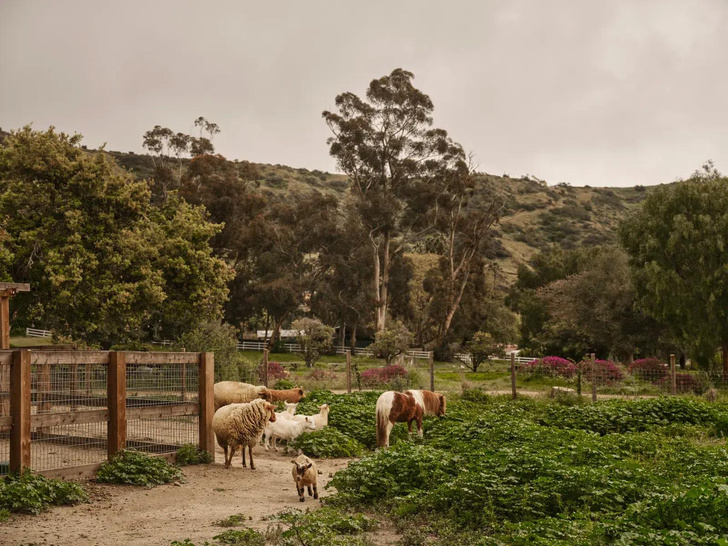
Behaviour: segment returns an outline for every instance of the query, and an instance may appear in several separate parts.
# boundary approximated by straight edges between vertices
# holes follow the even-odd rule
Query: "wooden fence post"
[[[511,352],[510,367],[511,378],[512,398],[514,401],[517,397],[516,380],[516,370],[515,359],[516,357],[515,352]]]
[[[347,349],[346,354],[346,377],[347,393],[351,394],[352,390],[351,373],[351,351]]]
[[[434,352],[430,351],[428,356],[429,362],[430,384],[430,390],[433,391],[435,390],[435,386],[434,365]]]
[[[597,386],[596,382],[597,380],[597,376],[595,360],[595,354],[591,352],[590,360],[592,371],[591,384],[592,382],[592,401],[595,402],[597,401]]]
[[[199,402],[200,406],[199,415],[199,443],[200,449],[207,451],[214,456],[215,452],[215,441],[212,423],[214,412],[214,353],[205,352],[200,354],[199,367]]]
[[[674,395],[676,394],[676,368],[675,355],[670,353],[670,365],[671,387],[671,394]]]
[[[10,439],[10,452],[9,471],[14,472],[20,472],[25,467],[31,467],[31,369],[30,360],[31,354],[29,350],[14,351],[11,367],[10,387],[10,409],[13,421]]]
[[[268,387],[268,349],[264,349],[263,352],[262,370],[263,380],[263,384],[267,389]]]
[[[107,445],[109,458],[126,447],[127,424],[126,419],[126,354],[122,352],[109,352],[109,365],[107,375],[107,396],[109,416],[108,427],[108,440]]]

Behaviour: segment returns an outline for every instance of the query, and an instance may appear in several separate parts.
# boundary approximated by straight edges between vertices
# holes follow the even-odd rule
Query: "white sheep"
[[[324,404],[319,407],[319,413],[314,415],[307,416],[303,415],[293,415],[292,418],[294,420],[300,421],[307,417],[311,419],[315,423],[316,430],[320,430],[328,425],[328,416],[330,411],[330,407],[328,404]]]
[[[265,431],[266,439],[264,445],[267,451],[272,439],[274,451],[278,451],[277,444],[277,439],[282,439],[287,440],[286,453],[288,450],[288,444],[307,430],[315,430],[316,426],[311,418],[304,416],[303,420],[298,421],[291,419],[278,419],[275,423],[271,423],[266,426]]]
[[[267,390],[265,387],[240,382],[230,381],[222,381],[214,384],[214,405],[216,410],[229,404],[238,403],[246,403],[264,397],[263,393]]]
[[[213,416],[212,425],[218,444],[223,448],[225,455],[225,468],[230,468],[236,449],[242,445],[242,466],[246,467],[245,452],[246,445],[249,451],[251,469],[255,470],[252,451],[253,447],[259,440],[268,422],[276,422],[275,406],[264,400],[259,399],[248,403],[229,404],[217,410]]]
[[[300,502],[304,502],[304,487],[307,487],[309,496],[311,496],[313,487],[313,498],[318,500],[317,483],[317,477],[318,471],[313,461],[304,455],[299,455],[296,460],[292,460],[293,465],[292,472],[293,477]]]

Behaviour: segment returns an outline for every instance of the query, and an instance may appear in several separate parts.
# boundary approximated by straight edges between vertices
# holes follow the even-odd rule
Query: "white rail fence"
[[[47,338],[52,336],[51,331],[42,329],[26,328],[26,337]]]

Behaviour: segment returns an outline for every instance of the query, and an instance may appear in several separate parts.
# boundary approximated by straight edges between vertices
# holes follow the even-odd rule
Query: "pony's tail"
[[[389,420],[389,414],[391,410],[391,396],[387,397],[386,395],[391,393],[383,393],[377,401],[376,410],[377,447],[381,448],[385,446],[387,442],[387,431]]]

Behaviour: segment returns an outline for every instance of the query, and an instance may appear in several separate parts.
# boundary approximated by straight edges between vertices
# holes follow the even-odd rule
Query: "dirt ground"
[[[241,467],[239,452],[229,470],[223,469],[223,454],[218,446],[215,465],[185,466],[186,483],[165,485],[150,489],[89,483],[92,503],[69,507],[56,507],[37,516],[19,515],[0,525],[0,545],[169,545],[171,541],[189,539],[200,545],[226,529],[212,524],[233,514],[241,513],[248,517],[248,526],[263,532],[270,523],[266,518],[288,508],[317,508],[321,503],[307,496],[304,504],[299,502],[291,475],[291,454],[267,452],[259,445],[255,451],[256,471]],[[320,494],[323,499],[332,493],[323,489],[332,474],[348,465],[348,459],[318,460],[317,465],[322,472],[318,477]],[[370,537],[378,544],[393,544],[397,539],[390,529],[383,528]]]

